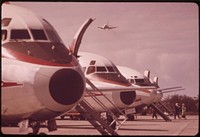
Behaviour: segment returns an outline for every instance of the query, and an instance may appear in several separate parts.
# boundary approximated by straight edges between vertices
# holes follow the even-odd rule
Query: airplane
[[[73,109],[82,99],[85,91],[85,77],[77,58],[73,48],[77,46],[78,47],[85,31],[93,20],[91,18],[85,21],[77,33],[74,38],[70,49],[65,46],[56,31],[50,23],[43,18],[24,8],[9,4],[4,3],[2,6],[2,41],[1,39],[2,47],[1,46],[2,52],[1,59],[2,57],[1,98],[1,125],[10,124],[19,124],[20,132],[27,131],[29,126],[34,131],[29,134],[38,134],[40,128],[42,123],[46,122],[46,125],[49,131],[57,130],[56,122],[54,118]]]
[[[144,76],[137,71],[133,69],[123,66],[117,66],[117,67],[124,77],[133,85],[138,87],[143,86],[155,86],[153,87],[157,88],[157,85],[156,87],[154,82],[153,84],[149,79],[149,78]],[[155,90],[148,89],[150,90],[136,90],[136,98],[135,102],[131,105],[131,107],[135,107],[137,106],[149,104],[153,102],[157,97],[157,89],[155,93]],[[146,70],[145,73],[148,73]]]
[[[144,107],[157,102],[161,102],[163,95],[163,93],[178,91],[186,89],[180,86],[165,88],[160,88],[158,84],[158,77],[154,77],[153,80],[150,77],[150,72],[149,70],[145,70],[143,75],[134,69],[123,66],[117,66],[117,67],[122,74],[132,85],[137,86],[154,86],[156,90],[156,93],[152,92],[151,91],[153,90],[149,89],[150,92],[148,92],[144,90],[136,90],[136,97],[135,101],[129,108],[130,110],[124,110],[130,113],[130,115],[128,115],[128,116],[130,120],[134,120],[134,115],[131,114],[131,108],[136,108],[136,113],[138,113]]]
[[[107,24],[102,25],[104,26],[98,26],[97,28],[105,30],[107,29],[108,30],[113,29],[118,27],[110,26],[108,23],[108,21]]]
[[[114,63],[106,58],[102,56],[93,53],[83,52],[79,52],[78,55],[78,59],[86,78],[87,79],[93,84],[91,85],[87,83],[86,84],[86,89],[90,91],[91,91],[92,94],[106,106],[106,108],[116,114],[120,112],[118,111],[121,109],[129,108],[131,104],[133,104],[137,96],[135,91],[138,90],[147,90],[152,89],[152,90],[156,87],[148,86],[132,86],[130,82],[122,75]],[[94,100],[92,96],[91,96],[86,92],[84,96],[84,98],[96,111],[101,113],[106,112],[106,110]],[[65,116],[70,116],[79,112],[75,109],[61,116],[62,120]],[[98,89],[99,90],[97,90],[92,87],[93,85],[94,87]],[[156,91],[151,91],[153,92],[156,93]],[[77,117],[74,118],[77,119]]]

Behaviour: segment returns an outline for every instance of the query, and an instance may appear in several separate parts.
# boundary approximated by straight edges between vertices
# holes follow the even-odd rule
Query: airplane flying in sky
[[[98,26],[97,28],[105,30],[107,29],[108,30],[118,28],[114,26],[110,26],[108,22],[106,23],[108,24],[104,24],[103,26]]]
[[[78,31],[74,38],[70,50],[66,47],[53,27],[47,20],[36,15],[32,12],[23,8],[9,4],[2,4],[2,20],[1,18],[2,25],[2,56],[1,54],[2,62],[2,79],[1,83],[2,87],[1,95],[2,99],[1,106],[1,125],[5,124],[22,123],[19,130],[28,129],[29,125],[33,130],[33,134],[38,134],[40,127],[40,123],[47,121],[47,128],[52,131],[57,129],[54,117],[58,116],[74,108],[82,99],[85,89],[85,78],[80,65],[77,60],[74,47],[79,47],[80,42],[85,31],[93,20],[94,19],[88,19]]]

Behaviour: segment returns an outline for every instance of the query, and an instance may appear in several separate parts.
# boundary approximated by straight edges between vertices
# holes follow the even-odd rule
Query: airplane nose
[[[51,76],[49,84],[49,88],[50,94],[55,101],[61,104],[65,105],[69,105],[74,103],[78,100],[79,100],[82,95],[84,86],[82,77],[75,71],[71,69],[62,69],[57,71]]]
[[[152,90],[150,93],[150,97],[155,98],[156,98],[157,94],[157,91],[156,90]]]
[[[47,108],[53,111],[60,112],[65,112],[72,109],[79,102],[83,96],[83,95],[85,88],[85,82],[84,75],[81,70],[77,70],[68,68],[61,68],[63,69],[55,68],[41,68],[38,72],[35,77],[34,86],[34,90],[37,98],[41,104],[42,105]]]

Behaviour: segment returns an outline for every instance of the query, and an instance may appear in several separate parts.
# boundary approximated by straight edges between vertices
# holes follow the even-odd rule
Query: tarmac
[[[199,134],[199,116],[197,115],[189,115],[188,114],[187,119],[174,119],[173,116],[169,116],[172,121],[166,121],[159,116],[158,115],[158,119],[152,119],[151,115],[147,116],[144,116],[140,115],[133,121],[127,121],[121,126],[117,132],[119,135],[128,136],[137,136],[135,135],[144,136],[194,136],[198,134]],[[50,135],[101,135],[88,121],[84,120],[65,120],[57,119],[56,121],[58,129],[56,131],[48,132],[47,128],[41,128],[39,132],[40,133],[44,133]],[[19,132],[19,128],[17,127],[1,127],[1,134],[6,135],[10,134],[14,135],[26,134],[33,131],[29,127],[27,132]],[[117,126],[119,126],[118,123]]]

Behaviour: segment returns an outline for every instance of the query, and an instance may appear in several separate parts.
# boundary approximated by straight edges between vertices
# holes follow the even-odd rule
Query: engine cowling
[[[41,103],[42,104],[47,108],[53,111],[60,112],[65,112],[73,108],[79,101],[82,97],[84,92],[85,87],[85,83],[83,77],[79,72],[72,69],[65,69],[67,68],[59,69],[53,69],[41,68],[36,75],[35,79],[34,88],[36,96]]]
[[[134,91],[128,91],[124,92],[113,92],[112,97],[113,100],[117,107],[121,108],[125,108],[129,106],[135,101],[136,97],[136,92]]]

